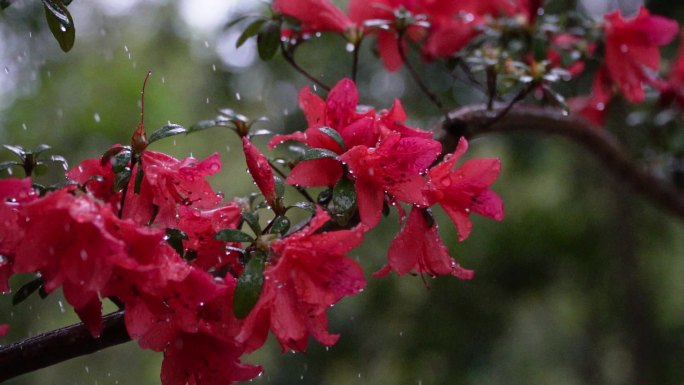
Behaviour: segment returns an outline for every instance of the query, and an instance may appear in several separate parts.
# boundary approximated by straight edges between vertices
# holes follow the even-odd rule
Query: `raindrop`
[[[209,46],[210,46],[208,41],[206,39],[204,42],[204,46],[207,48],[209,48]]]
[[[60,25],[60,29],[62,32],[66,32],[67,30],[66,26],[62,25]]]
[[[95,113],[94,116],[93,116],[96,123],[100,123],[101,122],[101,118],[99,114],[100,113]]]
[[[236,92],[235,95],[236,100],[240,101],[241,99],[241,94],[238,92]]]
[[[124,45],[124,51],[128,53],[129,51],[128,47],[126,46],[128,45]]]
[[[26,123],[22,123],[22,129],[26,131],[27,130],[27,126]]]
[[[216,64],[212,64],[212,69],[215,73],[217,69]]]
[[[206,99],[206,104],[210,104],[210,99],[208,96]]]
[[[9,68],[6,66],[4,68],[4,72],[7,74],[11,73],[10,72]]]
[[[61,313],[65,313],[65,309],[62,301],[60,301],[62,300],[58,301],[58,305]]]
[[[621,46],[620,44],[620,50],[622,53],[626,53],[629,52],[629,48],[626,44],[622,44]]]
[[[356,49],[355,48],[354,44],[350,43],[347,43],[345,47],[346,51],[348,52],[352,52]]]
[[[88,259],[88,254],[86,250],[84,249],[83,248],[80,252],[80,258],[84,261]]]
[[[165,77],[162,76],[161,79],[161,81],[164,85],[165,83]]]
[[[29,31],[29,38],[32,38],[32,31]]]
[[[8,175],[12,176],[13,175],[13,171],[12,168],[7,168],[6,170],[8,174]]]
[[[230,152],[231,150],[230,146],[228,145],[226,145],[226,152]]]
[[[86,373],[89,373],[89,367],[87,366],[85,366],[85,369]]]

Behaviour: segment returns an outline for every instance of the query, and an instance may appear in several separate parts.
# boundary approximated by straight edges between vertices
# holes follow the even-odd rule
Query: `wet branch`
[[[593,154],[622,182],[644,197],[674,215],[684,220],[684,191],[671,183],[655,176],[644,169],[643,165],[639,164],[622,145],[615,136],[605,129],[595,126],[578,116],[566,116],[558,109],[519,105],[511,108],[504,114],[500,114],[508,106],[496,104],[490,112],[484,105],[463,107],[450,112],[449,117],[444,124],[440,139],[444,146],[444,152],[452,152],[460,136],[471,137],[491,133],[507,133],[524,131],[563,136],[583,146]],[[497,120],[492,122],[493,117]]]
[[[84,324],[80,323],[48,332],[4,346],[0,346],[0,382],[73,358],[93,353],[100,350],[127,342],[131,340],[126,330],[124,320],[124,311],[119,311],[103,317],[103,325],[102,332],[99,338],[93,338]]]

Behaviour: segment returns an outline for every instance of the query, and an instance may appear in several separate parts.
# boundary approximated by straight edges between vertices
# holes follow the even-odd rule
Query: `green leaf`
[[[124,170],[115,174],[114,186],[116,191],[122,191],[124,187],[128,184],[132,175],[130,168],[125,168]]]
[[[277,52],[280,46],[280,25],[277,23],[272,21],[265,24],[261,29],[257,36],[257,47],[260,58],[265,61],[270,60]]]
[[[288,210],[291,208],[297,208],[302,209],[313,213],[317,212],[314,204],[310,202],[303,201],[301,202],[297,202],[290,206],[288,206]]]
[[[243,15],[239,17],[233,20],[232,20],[225,25],[224,29],[227,29],[232,27],[244,20],[245,20],[250,17],[254,17],[254,15]]]
[[[330,127],[320,127],[319,130],[321,132],[335,141],[340,147],[342,151],[346,151],[346,144],[345,144],[343,139],[340,135],[339,132],[334,129]]]
[[[103,154],[100,160],[101,165],[103,166],[114,156],[120,153],[121,152],[126,151],[131,152],[131,150],[130,146],[117,146],[109,149]]]
[[[285,185],[282,179],[278,176],[274,175],[275,189],[276,195],[278,199],[283,198],[283,197],[285,193]]]
[[[266,21],[265,19],[260,19],[250,23],[239,37],[236,42],[236,48],[238,48],[244,44],[248,39],[258,34]]]
[[[320,148],[307,148],[300,159],[303,160],[312,160],[324,158],[336,158],[339,156],[332,151],[326,149]]]
[[[254,238],[248,234],[241,231],[237,229],[224,229],[219,231],[215,234],[214,238],[220,241],[227,242],[254,242]]]
[[[176,124],[170,124],[162,127],[157,130],[150,135],[148,142],[150,144],[164,138],[188,132],[186,128]]]
[[[259,222],[259,218],[258,213],[254,212],[243,211],[241,214],[243,219],[249,226],[258,237],[262,234],[262,230],[260,225]]]
[[[119,173],[125,170],[128,166],[130,162],[131,158],[131,152],[124,150],[113,156],[112,156],[110,161],[111,163],[112,169],[114,173]]]
[[[204,130],[210,128],[216,127],[221,125],[219,121],[215,120],[203,120],[199,122],[198,122],[190,127],[187,131],[187,133],[191,133]]]
[[[353,182],[346,178],[342,178],[334,187],[331,203],[329,207],[334,218],[337,223],[342,226],[345,226],[353,216],[356,210],[357,200],[355,188]]]
[[[16,292],[12,299],[12,304],[16,305],[22,302],[39,289],[44,285],[43,280],[39,277],[25,284],[20,288]]]
[[[71,15],[61,0],[42,0],[45,7],[45,12],[48,25],[53,35],[58,42],[61,48],[64,52],[68,52],[73,47],[75,39],[75,30],[73,20]]]
[[[270,230],[270,233],[275,234],[279,234],[283,235],[289,230],[291,223],[289,219],[287,217],[283,216],[278,216],[273,219],[273,223]]]
[[[51,146],[44,144],[39,144],[33,151],[33,153],[37,155],[50,149],[51,149]]]
[[[171,228],[167,228],[165,231],[165,238],[164,238],[169,245],[174,248],[179,255],[182,256],[184,255],[184,249],[182,241],[189,239],[186,233],[179,229]]]
[[[266,255],[259,251],[250,252],[250,259],[246,265],[242,274],[238,279],[237,285],[234,292],[234,297],[233,306],[235,316],[239,319],[245,318],[255,306],[258,300],[262,290],[264,282],[264,270]]]
[[[22,164],[18,162],[14,161],[2,161],[4,162],[0,162],[0,171],[6,171],[12,168],[12,167],[21,166],[22,166]]]
[[[23,160],[25,157],[27,152],[24,148],[20,146],[10,145],[4,145],[2,146],[16,155],[21,159]]]

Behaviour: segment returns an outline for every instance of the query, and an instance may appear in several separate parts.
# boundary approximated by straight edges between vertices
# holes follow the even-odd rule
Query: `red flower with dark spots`
[[[362,228],[316,233],[331,218],[326,212],[319,208],[308,226],[304,229],[286,238],[272,243],[269,263],[264,273],[265,280],[261,295],[257,303],[245,320],[243,329],[237,339],[246,343],[246,349],[251,352],[263,345],[269,329],[275,334],[284,352],[290,350],[305,351],[309,335],[328,347],[335,343],[339,336],[331,334],[327,331],[327,316],[326,311],[343,297],[355,294],[364,289],[365,283],[362,270],[356,262],[344,255],[359,244],[363,237]]]
[[[145,151],[141,158],[143,176],[139,193],[134,192],[134,187],[137,171],[133,171],[124,207],[123,217],[132,219],[137,223],[145,225],[153,222],[158,227],[175,227],[177,219],[177,206],[182,205],[202,209],[214,209],[222,202],[223,198],[213,190],[205,178],[218,172],[221,168],[221,162],[218,154],[214,154],[199,162],[191,157],[181,161],[162,153],[151,151]]]
[[[455,224],[461,241],[469,236],[472,226],[469,216],[471,211],[498,221],[503,220],[503,202],[500,197],[488,188],[498,176],[501,168],[499,159],[471,159],[454,169],[455,164],[468,148],[468,144],[465,138],[461,138],[456,149],[453,154],[447,155],[441,163],[431,168],[428,175],[425,193],[429,202],[430,206],[439,203]]]
[[[346,163],[350,173],[354,180],[358,205],[362,223],[369,228],[373,228],[380,221],[385,192],[392,194],[400,201],[420,205],[428,205],[423,193],[423,189],[425,185],[422,175],[435,160],[441,152],[441,144],[434,140],[415,137],[401,138],[397,132],[388,136],[381,141],[377,148],[371,148],[364,146],[356,146],[339,157],[341,161]]]
[[[426,216],[430,215],[423,209],[414,207],[411,211],[405,226],[392,242],[388,251],[388,265],[373,275],[377,277],[386,276],[390,271],[394,271],[401,276],[413,272],[421,274],[425,273],[433,276],[446,275],[452,275],[462,279],[471,279],[474,274],[471,270],[464,269],[449,255],[447,247],[443,243],[440,238],[437,227],[433,220],[429,222]]]
[[[66,300],[80,313],[86,314],[84,321],[89,321],[88,325],[93,335],[99,335],[99,321],[96,325],[91,322],[97,319],[94,315],[95,308],[99,308],[99,292],[104,289],[110,278],[115,265],[127,263],[126,245],[108,230],[109,222],[118,220],[109,207],[104,206],[87,195],[74,196],[68,189],[63,189],[23,206],[22,215],[31,219],[23,224],[25,235],[16,250],[14,269],[17,272],[40,272],[45,282],[44,287],[48,293],[62,285]]]
[[[206,271],[213,269],[219,269],[229,265],[233,271],[237,273],[241,272],[241,266],[238,262],[236,253],[226,250],[226,243],[213,239],[216,232],[223,229],[235,229],[241,219],[241,208],[235,203],[231,202],[224,206],[213,210],[199,210],[183,206],[179,208],[179,216],[178,229],[182,230],[190,239],[182,241],[186,253],[193,253],[192,264]],[[239,246],[237,243],[232,246]]]
[[[648,74],[647,70],[657,72],[660,65],[660,53],[658,47],[668,44],[676,35],[679,29],[676,21],[660,16],[652,16],[647,9],[642,6],[635,17],[626,20],[618,10],[605,15],[605,64],[609,77],[619,88],[621,92],[628,101],[635,103],[643,101],[645,96],[643,86],[654,82],[653,76]]]

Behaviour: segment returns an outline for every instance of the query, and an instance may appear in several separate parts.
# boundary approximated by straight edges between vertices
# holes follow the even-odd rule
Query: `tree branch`
[[[444,144],[444,152],[452,152],[460,136],[470,137],[495,132],[504,133],[526,131],[563,136],[580,144],[600,159],[613,174],[635,191],[675,216],[684,219],[684,190],[679,189],[674,185],[647,172],[629,153],[621,144],[616,137],[606,130],[595,126],[579,116],[567,116],[557,109],[529,106],[516,106],[499,118],[496,118],[505,107],[500,105],[488,112],[485,105],[480,106],[468,106],[451,111],[444,122],[440,140]],[[499,119],[492,123],[493,118]]]
[[[102,332],[99,338],[93,338],[84,324],[80,323],[48,332],[7,345],[0,347],[0,382],[30,372],[80,356],[92,353],[113,346],[127,342],[131,340],[126,330],[124,320],[124,311],[120,311],[103,316],[103,325]]]

